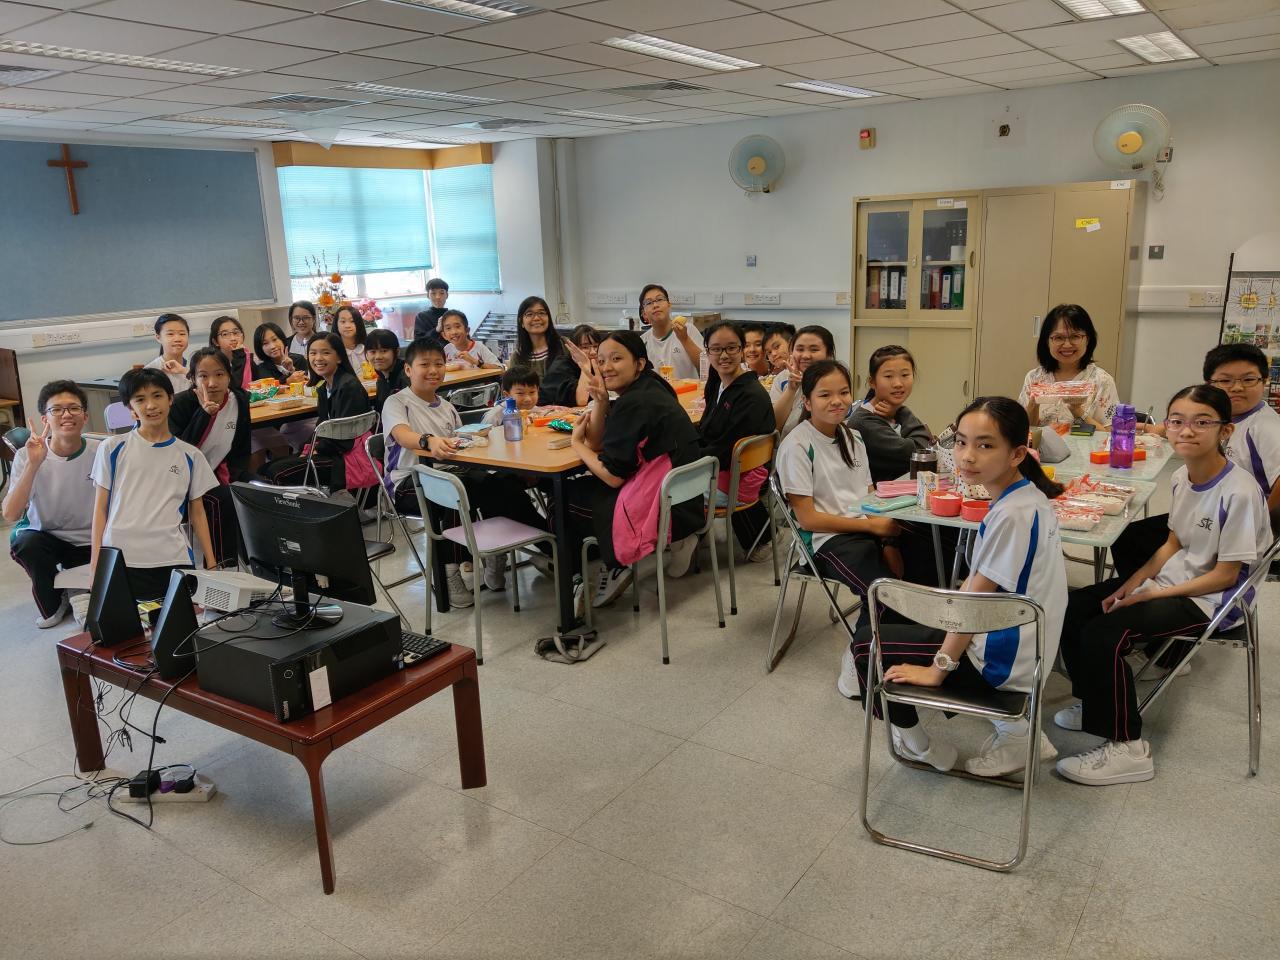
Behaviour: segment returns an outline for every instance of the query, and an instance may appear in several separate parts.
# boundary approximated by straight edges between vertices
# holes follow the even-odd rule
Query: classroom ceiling
[[[319,139],[351,144],[423,146],[546,136],[575,137],[675,127],[1089,80],[1280,57],[1280,0],[1092,0],[1094,12],[1137,7],[1133,13],[1084,19],[1066,8],[1089,0],[614,0],[474,0],[71,0],[0,0],[0,136],[8,129],[277,140]],[[751,65],[711,70],[705,63],[668,59],[609,44],[637,33]],[[1181,60],[1149,64],[1117,41],[1166,31],[1188,46]],[[807,80],[858,88],[878,95],[859,99],[785,86]],[[482,14],[470,17],[431,8],[444,6]]]

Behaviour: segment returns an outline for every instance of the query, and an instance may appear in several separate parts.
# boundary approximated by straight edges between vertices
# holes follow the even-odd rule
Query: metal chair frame
[[[876,842],[1002,873],[1014,869],[1025,857],[1029,835],[1031,800],[1039,762],[1044,654],[1045,611],[1035,600],[1020,594],[973,593],[933,588],[881,577],[868,590],[872,635],[865,686],[866,693],[860,814],[863,826]],[[1030,729],[1026,760],[1021,780],[980,777],[961,771],[948,771],[945,775],[1001,784],[1023,790],[1016,855],[1002,862],[888,836],[875,829],[868,820],[870,754],[874,708],[878,701],[884,720],[885,735],[890,755],[906,766],[936,772],[931,766],[902,757],[893,747],[888,703],[906,704],[994,720],[1028,720]],[[1035,623],[1036,650],[1031,693],[1001,692],[986,696],[885,681],[880,642],[881,608],[887,607],[924,626],[946,631],[985,633]]]
[[[364,451],[374,472],[379,478],[376,503],[377,513],[376,540],[394,545],[394,525],[398,525],[419,569],[419,573],[406,576],[385,584],[389,589],[428,575],[426,568],[414,542],[405,519],[399,512],[387,487],[384,471],[385,437],[379,433],[371,433],[364,443]],[[390,537],[387,541],[382,541],[382,525],[384,514],[388,517]]]
[[[312,441],[308,446],[305,464],[304,479],[305,485],[322,488],[314,462],[316,442],[321,439],[327,439],[339,441],[356,440],[365,433],[373,431],[377,423],[378,415],[374,410],[350,417],[329,419],[321,422],[316,425]]]
[[[431,569],[434,546],[437,542],[456,542],[445,537],[446,531],[436,532],[429,512],[433,504],[458,513],[467,548],[473,559],[473,608],[477,664],[483,664],[483,642],[481,608],[483,561],[488,556],[507,555],[513,572],[512,581],[513,610],[519,611],[519,582],[515,572],[518,559],[517,550],[545,541],[550,543],[554,568],[555,596],[559,596],[559,581],[561,570],[554,534],[529,528],[533,535],[504,545],[500,548],[481,551],[476,542],[475,525],[486,521],[472,521],[469,500],[465,486],[457,475],[417,464],[413,468],[414,487],[421,515],[426,521],[426,569]],[[432,578],[425,575],[425,635],[431,634]]]
[[[447,392],[445,396],[460,412],[464,410],[485,409],[493,406],[499,396],[501,388],[500,382],[494,381],[488,383],[476,385],[462,385]]]
[[[104,419],[108,433],[113,434],[125,433],[133,429],[135,423],[132,412],[126,403],[116,401],[107,405],[104,411]]]
[[[725,519],[730,589],[730,615],[737,615],[735,562],[734,553],[734,534],[732,526],[732,515],[760,504],[760,495],[748,503],[740,503],[738,498],[742,474],[758,467],[771,465],[779,439],[778,431],[772,433],[745,437],[735,443],[731,456],[731,469],[728,496],[725,507],[714,507],[715,519]],[[776,539],[771,536],[772,559],[775,583],[779,580],[780,575]],[[710,504],[715,504],[714,494]],[[749,548],[754,551],[755,543]],[[756,539],[763,535],[763,530]]]

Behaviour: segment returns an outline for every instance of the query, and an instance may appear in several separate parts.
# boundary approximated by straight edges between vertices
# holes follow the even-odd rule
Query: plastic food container
[[[961,513],[962,499],[959,495],[948,493],[934,493],[930,499],[930,509],[934,515],[942,517],[958,517]]]
[[[963,519],[973,522],[981,522],[987,514],[990,508],[990,502],[982,500],[966,500],[961,503],[960,514]]]

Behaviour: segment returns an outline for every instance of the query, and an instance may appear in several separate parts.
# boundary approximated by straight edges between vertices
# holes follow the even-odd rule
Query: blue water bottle
[[[508,442],[520,442],[523,438],[523,420],[517,408],[515,398],[509,397],[505,399],[502,421],[504,439]]]
[[[1133,466],[1136,429],[1136,414],[1134,406],[1130,404],[1119,404],[1112,419],[1109,463],[1112,468],[1127,469]]]

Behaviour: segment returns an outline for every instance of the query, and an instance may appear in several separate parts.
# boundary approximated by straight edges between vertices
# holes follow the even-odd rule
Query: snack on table
[[[1102,513],[1096,509],[1076,504],[1072,501],[1055,500],[1051,502],[1058,518],[1060,529],[1072,531],[1087,532],[1093,529],[1101,521]]]
[[[917,480],[891,480],[879,482],[875,484],[876,495],[883,498],[891,498],[906,495],[917,496]]]
[[[1081,380],[1069,380],[1044,383],[1032,383],[1027,388],[1029,398],[1038,401],[1044,399],[1059,399],[1066,400],[1083,399],[1088,400],[1093,394],[1094,388],[1092,382]]]

